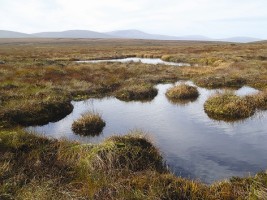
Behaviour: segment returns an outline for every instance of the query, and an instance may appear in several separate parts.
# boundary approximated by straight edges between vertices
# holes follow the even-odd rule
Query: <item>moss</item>
[[[196,87],[187,85],[185,84],[181,84],[176,86],[175,86],[167,90],[166,95],[168,98],[175,102],[177,100],[196,100],[199,95],[199,93]]]
[[[157,89],[152,86],[154,85],[148,84],[140,84],[136,85],[130,85],[121,89],[116,93],[115,97],[121,100],[128,101],[138,100],[143,101],[148,101],[153,99],[158,93]]]
[[[73,132],[82,135],[97,135],[101,133],[103,129],[106,124],[102,119],[100,115],[97,113],[88,112],[88,113],[83,114],[82,117],[77,120],[73,122],[72,127]]]
[[[231,92],[226,92],[224,93],[218,93],[213,96],[212,96],[206,101],[204,105],[204,109],[208,116],[214,119],[228,121],[237,120],[247,118],[251,116],[255,113],[255,105],[246,97],[239,97],[235,95]]]

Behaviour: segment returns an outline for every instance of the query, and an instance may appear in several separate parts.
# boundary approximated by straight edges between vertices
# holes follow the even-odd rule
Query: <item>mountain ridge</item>
[[[65,30],[67,31],[53,32],[42,32],[30,34],[36,36],[36,37],[40,37],[45,38],[43,37],[50,38],[85,38],[110,38],[110,36],[103,33],[98,32],[94,31],[86,30]]]
[[[0,38],[102,38],[109,39],[115,38],[140,39],[163,40],[175,40],[204,41],[214,41],[233,42],[242,43],[253,42],[257,42],[262,40],[262,39],[250,37],[235,37],[216,39],[200,35],[173,36],[157,34],[152,34],[144,32],[139,30],[133,29],[129,29],[127,30],[118,30],[107,32],[99,32],[88,30],[70,30],[54,32],[41,32],[30,34],[19,32],[4,30],[0,30]]]
[[[0,30],[0,38],[28,38],[35,37],[30,34],[20,32],[5,30]]]

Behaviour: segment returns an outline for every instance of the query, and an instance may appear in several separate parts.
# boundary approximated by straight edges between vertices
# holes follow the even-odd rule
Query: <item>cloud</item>
[[[129,1],[123,0],[77,0],[73,1],[57,0],[0,0],[0,16],[1,20],[0,29],[28,32],[51,31],[57,31],[69,29],[81,29],[101,31],[108,31],[118,29],[140,29],[144,31],[163,34],[177,35],[204,34],[211,37],[232,36],[240,34],[257,37],[265,37],[267,31],[262,31],[264,27],[267,30],[267,26],[266,22],[267,14],[265,10],[267,6],[266,0],[222,0],[218,1],[210,0],[145,0],[133,0]],[[254,30],[250,30],[244,26],[252,26]],[[216,30],[214,30],[214,24],[216,24]],[[233,29],[226,29],[230,27]]]

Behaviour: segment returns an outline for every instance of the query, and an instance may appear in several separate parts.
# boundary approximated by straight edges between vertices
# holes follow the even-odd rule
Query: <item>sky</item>
[[[89,30],[103,32],[128,29],[136,29],[150,33],[170,35],[174,36],[195,35],[203,35],[208,37],[217,38],[244,36],[267,39],[267,0],[0,0],[0,30],[8,30],[29,33],[52,31],[75,30]]]

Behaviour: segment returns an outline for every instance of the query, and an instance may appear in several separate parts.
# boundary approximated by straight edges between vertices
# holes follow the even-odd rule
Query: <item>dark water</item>
[[[131,130],[142,130],[148,133],[152,138],[163,154],[171,170],[177,175],[201,180],[207,183],[233,176],[242,176],[256,173],[258,171],[267,169],[267,112],[257,112],[253,117],[239,122],[229,123],[211,120],[206,114],[203,109],[203,105],[208,96],[216,91],[199,88],[200,96],[196,101],[185,105],[173,104],[166,99],[165,94],[166,90],[173,85],[169,84],[166,85],[158,85],[159,93],[153,101],[147,103],[135,102],[123,102],[115,98],[93,99],[77,102],[73,102],[74,108],[73,113],[68,116],[63,120],[40,127],[31,127],[30,130],[34,130],[49,136],[57,138],[65,137],[72,140],[78,140],[84,142],[100,142],[105,138],[115,134],[120,135],[125,134]],[[81,137],[72,133],[71,126],[73,120],[79,118],[82,113],[93,110],[100,112],[106,123],[103,133],[99,136],[93,137]],[[237,95],[244,95],[250,93],[257,92],[253,89],[248,87],[244,87],[237,91]]]
[[[93,63],[110,62],[118,62],[122,63],[133,62],[139,62],[147,64],[155,64],[153,65],[160,64],[166,65],[179,66],[189,66],[191,65],[187,63],[183,63],[167,62],[162,60],[158,58],[140,58],[132,57],[130,58],[117,59],[103,60],[95,60],[81,61],[77,61],[77,63]]]

